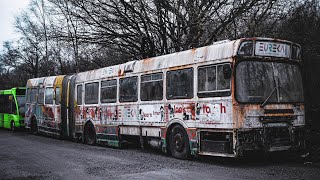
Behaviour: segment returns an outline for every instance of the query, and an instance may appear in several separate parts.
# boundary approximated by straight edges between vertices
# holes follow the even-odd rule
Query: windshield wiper
[[[264,107],[265,105],[268,101],[274,92],[274,91],[279,87],[275,86],[269,95],[266,99],[260,106],[260,107]]]

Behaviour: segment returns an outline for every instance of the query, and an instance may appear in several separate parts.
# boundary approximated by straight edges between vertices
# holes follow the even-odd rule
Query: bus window
[[[0,95],[0,113],[7,113],[11,114],[12,112],[12,95]]]
[[[101,94],[100,101],[103,103],[114,103],[116,102],[117,92],[117,80],[110,80],[106,81],[102,81],[101,84]]]
[[[38,96],[37,100],[38,104],[44,104],[44,89],[42,88],[40,88],[38,94]]]
[[[229,96],[230,94],[231,80],[231,69],[230,64],[225,64],[221,65],[205,66],[198,68],[198,96],[201,97],[206,97],[225,96]]]
[[[157,74],[153,74],[145,75],[141,76],[141,99],[142,101],[161,100],[163,99],[163,74],[161,73],[155,73]]]
[[[167,74],[167,99],[181,99],[186,98],[184,99],[189,99],[193,97],[193,70],[192,68],[188,68],[188,69],[177,70],[173,71],[168,71]]]
[[[45,104],[53,104],[53,95],[54,91],[53,87],[49,87],[45,89]]]
[[[292,48],[292,52],[291,59],[297,60],[301,59],[301,54],[300,49],[297,45],[293,45]]]
[[[61,98],[60,95],[60,88],[58,87],[56,87],[55,92],[55,104],[58,105],[59,105],[61,101],[60,98]]]
[[[16,96],[19,110],[20,114],[24,114],[26,100],[25,96],[23,96],[19,95],[18,97],[18,95]]]
[[[95,83],[91,83],[85,84],[85,104],[97,104],[98,102],[99,85],[99,83],[97,82],[93,82]]]
[[[25,95],[25,91],[27,90],[18,88],[16,90],[16,95]]]
[[[217,90],[229,90],[231,85],[231,71],[230,64],[226,64],[222,65],[218,65],[217,68]]]
[[[30,102],[32,103],[36,103],[36,97],[38,90],[36,88],[32,88],[31,90],[30,97]]]
[[[78,105],[82,105],[82,85],[78,85],[77,88],[77,103]]]
[[[26,102],[29,103],[30,103],[30,95],[31,91],[28,87],[28,89],[26,89]]]
[[[133,102],[137,101],[137,77],[130,77],[126,78],[120,79],[120,94],[119,101],[122,102]]]

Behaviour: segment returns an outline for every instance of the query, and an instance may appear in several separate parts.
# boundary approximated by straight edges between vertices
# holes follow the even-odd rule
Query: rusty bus
[[[35,133],[40,132],[57,136],[68,139],[81,140],[88,144],[100,143],[110,146],[120,147],[134,139],[142,145],[148,145],[158,148],[176,158],[185,159],[192,155],[204,155],[230,157],[242,156],[245,151],[258,150],[267,152],[303,149],[304,145],[303,135],[305,122],[303,88],[302,83],[300,45],[288,41],[268,38],[243,38],[231,41],[227,40],[215,43],[209,46],[137,61],[131,61],[126,63],[71,75],[54,76],[30,79],[27,84],[27,109],[25,119],[26,127]]]

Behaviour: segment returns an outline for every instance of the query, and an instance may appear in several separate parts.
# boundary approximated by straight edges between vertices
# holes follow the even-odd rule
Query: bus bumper
[[[236,147],[236,153],[240,156],[242,156],[244,151],[256,151],[261,150],[266,152],[287,151],[297,151],[305,149],[305,144],[304,139],[305,129],[301,127],[274,127],[270,128],[266,127],[264,128],[245,130],[238,130],[236,133],[237,140]]]

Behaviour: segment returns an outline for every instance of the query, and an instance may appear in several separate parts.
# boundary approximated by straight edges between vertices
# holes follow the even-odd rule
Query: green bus
[[[11,89],[5,90],[0,90],[0,127],[10,129],[13,131],[17,128],[24,128],[25,101],[26,103],[25,94],[26,88],[24,87],[16,87]]]

